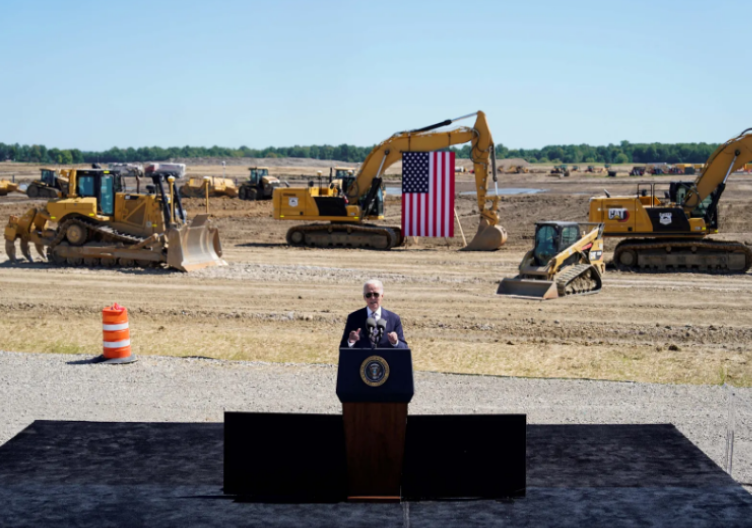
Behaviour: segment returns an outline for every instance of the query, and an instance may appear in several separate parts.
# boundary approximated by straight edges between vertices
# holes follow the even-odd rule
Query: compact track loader
[[[223,265],[218,231],[209,224],[207,215],[198,215],[190,225],[174,186],[174,178],[156,173],[150,175],[153,191],[145,194],[123,192],[123,177],[119,172],[99,169],[73,170],[68,171],[69,187],[66,197],[49,200],[44,208],[31,208],[22,217],[11,216],[5,229],[6,251],[11,261],[16,260],[15,241],[20,239],[21,251],[26,259],[33,263],[29,245],[34,244],[38,253],[51,262],[68,266],[141,267],[155,267],[164,265],[183,271],[190,271],[210,266]]]
[[[602,276],[606,270],[603,258],[603,224],[549,221],[536,223],[535,247],[526,254],[519,267],[519,275],[512,279],[503,279],[498,287],[497,294],[521,298],[546,300],[565,296],[597,293],[602,288]],[[583,234],[582,227],[592,228]]]
[[[68,180],[69,170],[60,170],[45,168],[40,169],[41,175],[40,179],[32,182],[28,185],[26,192],[27,196],[32,199],[41,198],[58,198],[62,197],[67,193],[68,185]]]

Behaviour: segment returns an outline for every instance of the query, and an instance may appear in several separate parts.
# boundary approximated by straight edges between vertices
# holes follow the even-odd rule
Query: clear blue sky
[[[634,142],[723,142],[752,124],[748,93],[752,83],[749,48],[752,1],[465,1],[201,1],[3,1],[0,11],[0,142],[98,150],[116,146],[290,146],[296,144],[375,144],[398,130],[423,126],[480,109],[486,111],[495,141],[513,148],[576,143],[605,144],[625,139]]]

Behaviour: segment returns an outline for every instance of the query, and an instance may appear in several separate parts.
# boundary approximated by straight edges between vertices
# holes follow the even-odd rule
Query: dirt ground
[[[499,176],[498,188],[522,187],[546,190],[536,195],[504,196],[499,213],[510,240],[499,252],[461,253],[462,238],[410,241],[407,247],[387,252],[356,250],[293,249],[284,244],[284,234],[293,223],[272,220],[270,203],[213,198],[209,207],[219,227],[228,266],[186,274],[164,270],[117,270],[60,268],[45,264],[0,264],[0,350],[100,354],[100,309],[116,301],[130,309],[134,353],[287,362],[334,363],[346,314],[362,306],[361,283],[370,278],[381,278],[386,284],[385,306],[401,315],[418,370],[517,376],[606,379],[682,383],[752,385],[752,275],[659,274],[607,272],[602,293],[541,303],[495,296],[498,281],[515,275],[518,263],[531,244],[535,220],[587,220],[588,199],[608,190],[613,195],[630,193],[651,179],[578,174],[562,179],[551,177],[542,173]],[[721,238],[752,243],[752,175],[736,174],[730,178],[721,209]],[[478,225],[477,205],[472,197],[460,195],[457,202],[462,227],[469,240]],[[329,169],[318,161],[310,166],[292,165],[276,159],[271,172],[291,180]],[[44,205],[18,194],[0,198],[0,217],[23,213],[27,207]],[[0,179],[14,173],[21,182],[37,176],[39,166],[2,163]],[[387,223],[400,224],[398,198],[387,200]],[[197,165],[189,167],[189,175],[222,174],[222,166]],[[245,178],[248,166],[226,166],[228,177]],[[457,186],[460,192],[473,190],[472,175],[463,173]],[[203,199],[188,199],[185,204],[191,213],[203,211]],[[615,242],[607,239],[606,250],[612,250]],[[7,260],[0,246],[0,262]]]

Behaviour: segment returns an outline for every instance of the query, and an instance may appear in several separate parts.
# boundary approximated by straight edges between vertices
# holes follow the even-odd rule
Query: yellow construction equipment
[[[498,172],[503,172],[509,174],[520,174],[529,173],[529,169],[527,167],[520,165],[514,165],[506,168],[507,169],[500,168]]]
[[[529,299],[552,299],[565,296],[598,293],[601,289],[605,265],[603,259],[603,225],[599,224],[555,221],[536,222],[535,241],[534,248],[525,255],[519,267],[519,273],[514,279],[503,279],[498,287],[497,294]]]
[[[28,244],[34,244],[38,253],[50,261],[56,264],[114,267],[148,267],[165,265],[184,271],[225,264],[221,258],[221,247],[217,230],[209,224],[208,215],[198,215],[189,226],[185,212],[174,186],[174,178],[156,173],[146,173],[152,180],[151,192],[144,194],[123,192],[124,186],[123,177],[119,172],[99,169],[72,170],[68,171],[69,191],[65,198],[51,199],[44,208],[31,208],[21,217],[11,216],[5,229],[6,251],[11,261],[16,260],[15,241],[20,239],[21,251],[28,261],[33,261]]]
[[[29,198],[58,198],[62,197],[67,193],[68,185],[68,176],[71,170],[60,170],[48,168],[41,168],[41,178],[32,182],[26,189],[26,193]]]
[[[570,171],[566,165],[559,165],[553,167],[549,174],[549,175],[553,176],[557,176],[561,178],[570,176]]]
[[[274,189],[278,187],[282,184],[278,178],[269,175],[269,169],[266,167],[249,167],[250,176],[248,180],[242,183],[239,189],[239,198],[242,200],[267,200],[272,198]]]
[[[383,175],[387,168],[402,158],[402,152],[428,152],[471,141],[471,158],[473,162],[478,206],[481,217],[478,230],[474,238],[464,249],[469,250],[496,250],[505,243],[507,234],[499,224],[498,207],[499,195],[488,197],[487,182],[489,171],[489,158],[495,155],[493,141],[484,112],[479,112],[419,129],[397,133],[372,149],[356,175],[343,179],[340,188],[332,180],[328,186],[315,185],[312,180],[308,187],[276,188],[273,196],[274,218],[279,220],[318,221],[330,222],[295,226],[287,232],[287,240],[290,245],[320,247],[334,246],[381,249],[387,250],[402,244],[404,240],[400,226],[380,226],[365,223],[370,220],[384,220]],[[471,116],[476,116],[474,127],[464,127],[438,132],[430,132]],[[491,172],[496,182],[495,166]]]
[[[190,178],[188,182],[180,187],[180,194],[185,197],[193,197],[200,198],[206,196],[206,187],[208,184],[209,190],[209,197],[227,196],[231,198],[238,196],[238,190],[233,179],[210,176],[201,178]]]
[[[612,197],[607,192],[605,197],[591,198],[589,216],[591,222],[605,223],[604,236],[626,238],[615,247],[613,261],[621,269],[673,271],[696,270],[701,271],[743,273],[752,267],[752,249],[740,242],[705,239],[709,235],[718,233],[718,205],[730,175],[752,159],[752,129],[747,129],[738,136],[719,146],[708,160],[701,174],[693,181],[674,181],[667,184],[647,183],[638,185],[636,194],[630,196]],[[661,193],[655,186],[668,185],[668,190]]]
[[[12,192],[18,192],[19,188],[18,184],[10,181],[4,180],[0,180],[0,196],[5,196]]]

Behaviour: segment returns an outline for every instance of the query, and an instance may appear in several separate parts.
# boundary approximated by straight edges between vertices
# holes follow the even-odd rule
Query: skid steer
[[[525,255],[519,267],[519,275],[512,279],[503,279],[498,287],[497,294],[521,298],[545,300],[571,295],[591,294],[600,291],[605,267],[603,259],[603,224],[550,221],[536,223],[535,247]]]
[[[209,224],[207,215],[197,215],[190,225],[174,186],[174,178],[157,173],[150,174],[152,184],[146,194],[124,192],[123,176],[120,172],[100,169],[69,170],[69,188],[66,197],[49,200],[44,208],[31,208],[22,216],[11,216],[4,233],[6,252],[12,262],[16,259],[15,241],[20,239],[21,251],[26,259],[33,262],[29,245],[34,244],[38,253],[53,263],[72,266],[135,267],[156,267],[164,265],[183,271],[190,271],[210,266],[223,265],[218,231]]]

